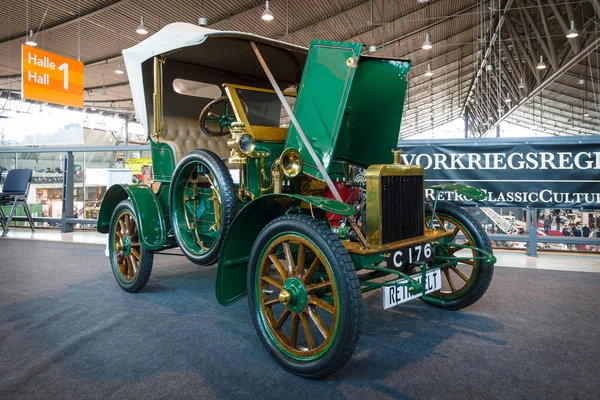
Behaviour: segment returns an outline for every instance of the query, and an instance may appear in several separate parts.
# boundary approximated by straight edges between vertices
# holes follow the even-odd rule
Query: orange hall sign
[[[22,98],[32,100],[74,107],[83,108],[84,67],[82,62],[29,46],[22,44]]]

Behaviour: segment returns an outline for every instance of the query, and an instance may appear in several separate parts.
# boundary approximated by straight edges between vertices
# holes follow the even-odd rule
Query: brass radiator
[[[367,203],[366,210],[366,226],[367,242],[371,245],[382,245],[406,239],[424,236],[424,169],[420,166],[413,166],[393,164],[391,165],[374,165],[368,168],[366,175]]]

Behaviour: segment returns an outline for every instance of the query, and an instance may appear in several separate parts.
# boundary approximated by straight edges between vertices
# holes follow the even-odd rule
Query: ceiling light
[[[506,105],[507,104],[510,104],[511,102],[511,100],[508,96],[505,100]]]
[[[377,47],[375,45],[371,45],[369,48],[369,52],[372,53],[376,52],[377,51]]]
[[[422,49],[428,50],[432,48],[432,45],[429,38],[429,35],[430,34],[426,33],[426,38],[424,42],[423,41]]]
[[[429,77],[433,75],[433,73],[431,69],[430,63],[428,63],[426,72],[423,74],[428,77]]]
[[[570,28],[566,35],[566,37],[570,39],[574,38],[578,36],[578,32],[575,27],[575,22],[571,20],[570,23]]]
[[[34,39],[33,30],[31,30],[30,29],[29,34],[25,43],[26,45],[34,47],[38,45],[37,44]]]
[[[269,1],[265,1],[265,9],[261,17],[263,20],[268,21],[275,19],[273,14],[269,8]]]
[[[198,25],[200,26],[204,26],[205,28],[208,24],[207,18],[203,17],[200,17],[198,20]]]
[[[119,75],[124,73],[124,72],[121,68],[121,64],[119,60],[117,63],[117,66],[114,72]]]
[[[493,70],[493,65],[488,64],[487,66],[486,64],[486,71],[488,72],[492,72]]]
[[[104,86],[103,87],[101,93],[101,95],[106,96],[107,94],[107,92]]]
[[[540,61],[537,65],[536,67],[539,71],[540,70],[546,69],[546,65],[543,61],[543,56],[540,56]]]
[[[578,82],[579,85],[583,85],[585,84],[585,80],[583,79],[579,79]]]
[[[148,32],[144,24],[143,17],[142,15],[141,17],[141,21],[139,26],[137,27],[136,32],[137,33],[141,35],[146,35]]]
[[[589,117],[591,115],[587,112],[586,112],[582,115],[585,117]]]
[[[525,87],[522,77],[518,85],[519,90],[520,89],[524,89]]]

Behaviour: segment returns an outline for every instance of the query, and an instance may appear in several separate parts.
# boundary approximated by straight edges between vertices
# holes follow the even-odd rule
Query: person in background
[[[577,223],[572,229],[572,236],[577,237],[582,237],[581,223]]]
[[[560,215],[561,214],[557,213],[556,218],[556,230],[560,230]]]
[[[548,234],[550,229],[551,229],[552,219],[550,213],[544,220],[544,231],[546,234],[546,235]]]
[[[568,237],[572,236],[572,230],[568,228],[566,224],[565,225],[562,230],[562,232],[563,236]],[[565,248],[569,250],[571,249],[571,244],[567,243],[566,245],[565,243]]]
[[[582,228],[582,233],[583,237],[590,237],[590,235],[591,231],[590,226],[587,225]]]

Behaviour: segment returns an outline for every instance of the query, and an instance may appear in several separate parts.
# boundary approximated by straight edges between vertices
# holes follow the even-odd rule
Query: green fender
[[[433,189],[437,191],[451,191],[472,199],[475,200],[483,200],[486,196],[486,192],[480,189],[470,186],[462,184],[454,183],[447,183],[449,184],[435,185],[428,187],[429,189]]]
[[[220,252],[216,283],[216,297],[221,305],[230,305],[246,296],[246,279],[249,256],[254,242],[261,231],[267,224],[276,218],[285,214],[288,209],[299,204],[303,201],[308,203],[317,208],[333,213],[345,216],[353,215],[355,211],[351,205],[327,198],[310,196],[304,196],[292,194],[268,194],[260,197],[250,202],[238,213],[228,230]]]
[[[167,232],[163,215],[158,199],[150,187],[143,185],[115,184],[109,188],[104,197],[99,214],[97,228],[98,232],[103,233],[108,233],[113,212],[118,204],[122,201],[129,198],[133,206],[142,244],[146,248],[150,250],[158,250],[162,248],[166,242]]]

